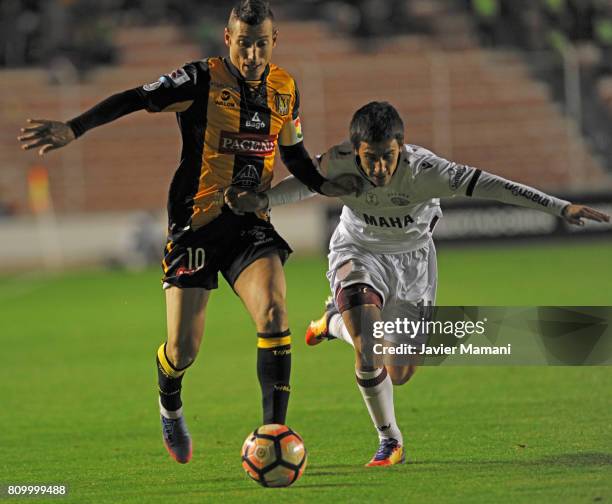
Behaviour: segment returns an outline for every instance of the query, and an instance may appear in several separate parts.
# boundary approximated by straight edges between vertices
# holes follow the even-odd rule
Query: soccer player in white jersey
[[[490,199],[543,211],[562,218],[571,224],[583,225],[582,218],[607,223],[610,217],[591,208],[561,200],[530,187],[510,181],[476,168],[446,160],[419,146],[404,144],[404,125],[396,109],[386,102],[371,102],[355,112],[350,125],[350,141],[333,147],[317,158],[320,170],[327,177],[357,175],[364,181],[361,193],[340,197],[344,205],[339,223],[330,241],[328,277],[333,295],[322,318],[311,323],[306,334],[307,344],[314,345],[326,339],[340,339],[355,347],[357,383],[380,439],[379,449],[366,466],[384,466],[405,462],[402,434],[394,417],[393,386],[405,384],[415,372],[415,364],[375,366],[370,353],[374,323],[399,318],[421,318],[421,306],[435,303],[437,277],[435,248],[432,239],[434,227],[442,215],[438,198],[460,196]],[[226,195],[226,201],[236,211],[252,211],[280,204],[295,202],[314,194],[295,178],[289,177],[265,193],[241,192]],[[386,339],[396,343],[409,336],[387,335]]]

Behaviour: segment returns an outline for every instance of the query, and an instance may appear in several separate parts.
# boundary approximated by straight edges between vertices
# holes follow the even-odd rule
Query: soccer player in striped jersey
[[[203,335],[206,308],[211,291],[217,288],[219,271],[243,302],[255,324],[257,333],[257,372],[262,394],[263,424],[285,424],[290,389],[291,341],[285,303],[285,281],[283,264],[292,250],[273,228],[266,211],[237,215],[224,204],[225,193],[243,190],[263,191],[270,187],[276,146],[290,172],[314,191],[329,195],[343,194],[356,188],[350,177],[331,182],[320,175],[304,147],[299,115],[299,93],[294,79],[288,72],[269,62],[279,34],[269,4],[266,0],[240,0],[231,11],[224,35],[230,57],[215,57],[189,63],[151,83],[113,95],[83,114],[69,121],[31,120],[20,136],[24,149],[40,148],[40,154],[66,145],[93,128],[140,110],[175,113],[183,141],[181,159],[170,186],[168,201],[168,237],[162,262],[167,311],[167,340],[157,350],[159,396],[163,441],[170,455],[181,464],[192,458],[192,442],[184,419],[181,395],[183,377],[196,358]]]
[[[357,383],[379,437],[379,448],[367,466],[384,466],[405,462],[403,437],[395,418],[392,386],[405,384],[415,372],[415,364],[376,366],[372,354],[372,328],[378,323],[403,318],[420,320],[423,307],[435,303],[437,278],[435,249],[431,234],[442,215],[438,198],[459,196],[490,199],[546,212],[564,219],[570,224],[583,225],[582,218],[607,223],[610,217],[591,208],[561,200],[530,187],[504,179],[480,169],[443,159],[425,148],[404,143],[404,125],[396,109],[386,102],[372,102],[359,109],[353,116],[350,127],[350,141],[333,147],[317,158],[321,172],[329,177],[355,175],[362,180],[363,190],[356,194],[340,196],[344,205],[338,225],[330,241],[328,277],[332,294],[323,316],[310,324],[306,334],[306,343],[315,345],[327,339],[339,339],[353,345],[356,357],[355,367]],[[312,191],[290,176],[264,194],[245,191],[233,197],[229,205],[240,211],[260,209],[301,200],[313,195]],[[388,334],[384,338],[395,343],[411,342],[406,335]]]

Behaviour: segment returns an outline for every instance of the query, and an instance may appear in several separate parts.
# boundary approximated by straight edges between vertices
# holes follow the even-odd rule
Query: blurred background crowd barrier
[[[438,154],[579,201],[591,202],[604,211],[612,212],[612,0],[437,0],[283,1],[272,1],[281,33],[273,60],[296,76],[302,99],[301,114],[307,147],[313,155],[345,139],[351,114],[369,100],[388,100],[399,109],[406,123],[406,142],[425,146]],[[188,61],[226,52],[222,35],[229,5],[221,2],[172,0],[1,0],[0,9],[1,150],[0,155],[0,263],[5,270],[97,263],[138,267],[159,261],[164,233],[165,203],[168,186],[179,157],[179,135],[173,115],[137,113],[89,133],[71,146],[42,158],[20,150],[16,138],[27,117],[67,120],[110,94],[150,82]],[[492,220],[490,207],[443,204],[448,219],[436,230],[442,240],[472,243],[486,235],[490,237],[534,236],[566,239],[574,235],[557,222],[542,223],[532,214],[507,213]],[[336,201],[317,199],[273,211],[273,222],[298,252],[322,252],[339,207]],[[611,226],[588,227],[587,232],[610,238]],[[475,226],[496,231],[492,233],[468,231]],[[276,180],[288,175],[279,163]]]

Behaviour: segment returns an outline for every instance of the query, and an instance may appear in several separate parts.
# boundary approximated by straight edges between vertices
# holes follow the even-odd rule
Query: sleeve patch
[[[186,72],[181,68],[179,68],[168,74],[162,77],[171,81],[173,87],[177,87],[189,81],[190,79]]]
[[[295,120],[293,120],[295,131],[296,136],[299,141],[303,140],[303,136],[301,124],[301,120],[298,116]]]
[[[148,92],[154,91],[156,89],[160,87],[162,83],[161,80],[158,80],[151,83],[143,85],[143,89]]]

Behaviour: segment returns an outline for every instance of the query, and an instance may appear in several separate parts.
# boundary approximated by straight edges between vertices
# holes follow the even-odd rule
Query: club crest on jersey
[[[276,111],[282,116],[288,115],[291,98],[291,95],[285,94],[276,93],[274,97],[274,103]]]
[[[377,206],[379,203],[377,195],[372,191],[370,191],[366,193],[366,203],[372,206]]]
[[[221,131],[218,150],[221,154],[246,155],[261,157],[265,157],[274,153],[277,136],[255,133],[239,133],[235,132]]]
[[[258,112],[255,112],[252,117],[251,119],[246,121],[246,126],[250,128],[253,128],[258,130],[265,127],[266,126],[265,122],[260,119]]]
[[[250,164],[245,166],[233,177],[232,181],[232,185],[238,186],[242,188],[255,188],[259,186],[261,180],[260,175],[257,169],[254,165]]]

